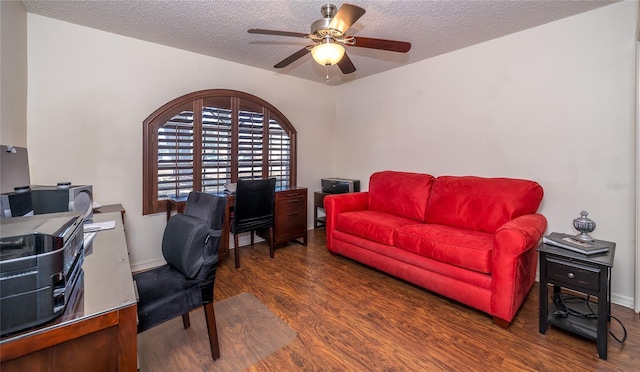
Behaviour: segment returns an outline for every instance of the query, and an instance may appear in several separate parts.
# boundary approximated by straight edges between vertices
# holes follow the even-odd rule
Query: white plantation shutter
[[[172,101],[157,110],[144,121],[143,152],[143,214],[166,211],[166,199],[185,198],[192,190],[213,193],[223,193],[225,183],[235,182],[239,179],[258,179],[275,176],[278,187],[296,186],[295,170],[296,130],[279,111],[264,100],[246,93],[227,90],[209,90],[188,94]]]
[[[158,198],[177,198],[188,195],[189,192],[193,190],[193,112],[188,111],[184,111],[172,118],[158,129],[158,156],[157,160],[158,172]]]
[[[203,124],[202,127],[202,191],[213,193],[220,193],[224,191],[224,184],[232,182],[232,111],[228,109],[217,108],[213,107],[204,107],[202,115]]]
[[[269,177],[275,177],[277,180],[276,187],[280,187],[289,185],[291,174],[291,139],[276,120],[270,119],[269,122],[268,160]]]
[[[263,123],[264,117],[262,113],[246,111],[239,111],[238,120],[238,179],[254,180],[263,178],[263,151],[264,127]]]

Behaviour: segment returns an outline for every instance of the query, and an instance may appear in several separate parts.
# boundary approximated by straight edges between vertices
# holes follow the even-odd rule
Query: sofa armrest
[[[492,315],[508,322],[512,320],[535,280],[537,268],[537,259],[538,255],[536,249],[547,227],[547,219],[539,213],[521,216],[506,223],[497,230],[494,240],[492,263]]]
[[[326,215],[326,244],[328,249],[332,251],[333,243],[333,232],[335,229],[337,216],[341,213],[356,211],[367,210],[368,208],[368,192],[358,192],[354,193],[350,193],[330,195],[325,197],[323,202]]]
[[[501,253],[516,256],[529,249],[537,247],[547,227],[547,221],[545,217],[540,214],[531,214],[518,217],[506,223],[496,231],[495,238],[494,249],[500,249]]]

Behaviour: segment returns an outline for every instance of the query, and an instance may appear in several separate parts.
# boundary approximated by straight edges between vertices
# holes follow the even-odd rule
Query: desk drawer
[[[278,214],[285,216],[301,211],[306,211],[306,198],[302,197],[294,197],[292,198],[283,198],[278,200],[277,204]]]
[[[547,280],[553,283],[560,282],[565,284],[570,288],[578,287],[594,291],[599,291],[599,286],[601,271],[599,268],[576,262],[554,258],[547,257]]]

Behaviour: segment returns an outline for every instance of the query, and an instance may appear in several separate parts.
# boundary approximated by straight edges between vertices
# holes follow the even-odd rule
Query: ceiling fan
[[[355,73],[356,68],[346,53],[343,45],[405,53],[409,51],[411,47],[410,42],[344,35],[349,29],[366,11],[362,8],[354,5],[343,4],[338,11],[334,4],[327,4],[320,7],[323,18],[312,23],[310,34],[294,32],[259,29],[248,29],[249,33],[303,38],[312,40],[313,44],[309,45],[294,53],[275,65],[274,68],[283,68],[311,52],[314,60],[319,64],[329,66],[336,64],[344,74]]]

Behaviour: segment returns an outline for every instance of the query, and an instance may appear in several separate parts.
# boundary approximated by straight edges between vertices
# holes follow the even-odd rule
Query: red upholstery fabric
[[[395,230],[395,246],[410,252],[445,263],[484,273],[491,273],[492,264],[493,234],[441,225],[429,224],[422,224],[400,227]]]
[[[490,233],[495,233],[498,228],[508,221],[520,216],[537,212],[543,196],[543,189],[538,183],[526,180],[502,178],[485,178],[469,176],[461,177],[443,176],[437,178],[433,186],[427,211],[426,222],[432,224],[438,224],[458,227]]]
[[[532,286],[536,277],[538,253],[535,249],[540,238],[546,229],[547,221],[545,217],[539,214],[530,214],[515,219],[507,223],[499,229],[495,236],[493,263],[494,268],[492,290],[493,295],[491,309],[491,314],[501,319],[509,321],[514,317]]]
[[[358,193],[353,193],[330,195],[326,196],[323,201],[326,214],[326,245],[329,250],[333,250],[333,233],[336,228],[336,224],[337,216],[341,213],[368,209],[368,192],[362,192]]]
[[[385,171],[375,173],[370,177],[369,190],[369,210],[384,212],[420,221],[424,221],[429,196],[434,180],[433,176],[426,174],[403,172]]]
[[[444,176],[436,179],[426,174],[386,171],[373,174],[370,180],[370,190],[366,192],[326,196],[324,202],[327,218],[327,248],[332,252],[343,255],[490,314],[509,323],[513,319],[534,282],[537,268],[537,253],[535,249],[546,229],[547,221],[542,215],[536,213],[543,196],[543,189],[537,182],[516,179]]]
[[[342,231],[387,245],[394,245],[394,233],[395,229],[402,226],[419,224],[414,220],[386,213],[375,211],[357,211],[355,212],[347,212],[339,214],[336,219],[335,230]]]
[[[468,283],[474,287],[484,288],[488,290],[492,288],[492,275],[469,270],[432,259],[416,255],[401,249],[383,244],[342,232],[336,230],[335,239],[338,247],[335,253],[344,254],[340,249],[346,244],[364,249],[359,254],[363,255],[370,251],[377,254],[385,256],[395,261],[404,263],[434,273]],[[390,265],[394,261],[389,261]],[[382,270],[384,268],[377,267]]]
[[[491,290],[484,287],[474,285],[471,281],[467,281],[464,276],[445,275],[435,271],[426,270],[418,266],[411,264],[362,248],[358,245],[345,242],[340,239],[335,239],[335,246],[336,252],[352,259],[390,274],[454,300],[460,302],[484,312],[491,313]],[[430,260],[425,258],[417,258],[421,261]]]

